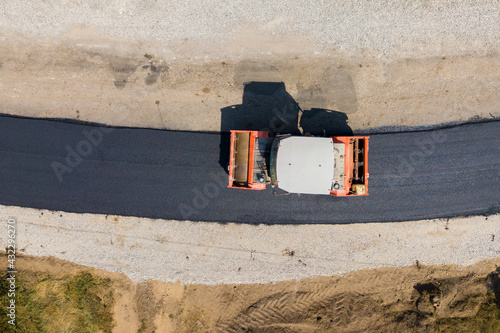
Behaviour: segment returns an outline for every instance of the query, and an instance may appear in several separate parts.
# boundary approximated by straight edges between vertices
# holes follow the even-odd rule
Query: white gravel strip
[[[449,47],[458,52],[497,50],[500,31],[500,4],[498,0],[392,0],[378,1],[356,0],[320,0],[287,2],[279,0],[206,0],[202,1],[154,0],[117,0],[111,1],[89,0],[44,0],[2,0],[0,4],[0,29],[42,36],[72,35],[72,29],[88,29],[102,35],[120,39],[157,42],[174,49],[183,44],[194,42],[200,44],[192,50],[204,54],[207,50],[218,49],[218,56],[228,57],[244,51],[254,40],[259,45],[263,39],[275,42],[286,41],[286,36],[298,36],[310,42],[316,52],[329,52],[333,50],[373,50],[383,56],[397,48],[398,56],[405,56],[401,52],[406,49],[411,53],[439,55]],[[304,43],[298,46],[285,45],[285,50],[291,47],[295,50],[305,48],[310,52]],[[233,45],[234,40],[240,41]]]
[[[167,282],[215,284],[224,283],[261,283],[343,273],[350,271],[387,266],[413,266],[417,260],[423,265],[438,264],[471,265],[481,260],[500,257],[500,215],[486,217],[482,216],[447,220],[430,220],[413,222],[340,225],[251,225],[159,220],[142,218],[68,213],[0,205],[1,232],[0,241],[7,245],[7,220],[15,219],[17,250],[25,254],[39,256],[52,256],[79,264],[124,273],[136,282],[151,278]]]

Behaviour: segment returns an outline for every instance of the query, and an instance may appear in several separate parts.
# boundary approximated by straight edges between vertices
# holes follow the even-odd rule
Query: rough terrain
[[[319,1],[315,4],[284,5],[279,1],[251,2],[210,0],[202,5],[178,3],[174,1],[116,1],[112,3],[67,1],[25,2],[2,1],[0,16],[0,112],[37,117],[63,117],[116,125],[192,130],[220,131],[221,109],[242,103],[244,82],[253,81],[284,81],[288,91],[304,110],[315,108],[335,110],[348,114],[350,126],[355,130],[385,126],[419,126],[469,120],[474,117],[487,118],[498,117],[500,100],[499,6],[497,1],[389,1],[381,3],[362,1]]]
[[[107,289],[112,293],[114,332],[239,332],[243,331],[262,332],[294,332],[298,333],[321,332],[358,332],[362,331],[393,332],[495,332],[500,324],[500,310],[497,306],[500,299],[500,259],[482,261],[472,266],[427,266],[417,263],[411,267],[362,270],[341,276],[322,277],[265,284],[225,284],[214,286],[195,284],[167,283],[151,280],[135,284],[122,274],[89,268],[51,257],[24,256],[18,256],[19,280],[28,279],[35,293],[43,293],[51,287],[46,285],[52,281],[58,284],[84,272],[92,274],[95,280],[110,281],[112,288]],[[50,321],[46,324],[55,332],[64,330]],[[50,313],[41,313],[50,319]],[[79,310],[65,309],[71,313]],[[60,324],[60,318],[52,319]]]

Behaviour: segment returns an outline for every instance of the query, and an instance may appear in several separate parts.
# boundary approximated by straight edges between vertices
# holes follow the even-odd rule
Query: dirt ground
[[[396,331],[429,331],[450,328],[454,320],[462,321],[475,316],[486,302],[500,302],[500,259],[484,261],[470,267],[448,266],[423,266],[416,262],[414,266],[403,268],[386,268],[356,271],[342,276],[323,277],[266,284],[219,285],[211,286],[195,284],[165,283],[153,280],[137,284],[130,281],[125,275],[86,267],[50,257],[17,256],[16,266],[57,276],[77,273],[84,270],[100,277],[110,278],[113,282],[115,298],[114,316],[115,322],[114,332],[326,332]]]
[[[288,46],[303,42],[299,39],[287,41],[287,52],[249,57],[242,55],[202,59],[190,57],[200,46],[186,42],[177,47],[175,57],[165,52],[161,45],[145,41],[115,40],[85,27],[72,29],[58,37],[34,37],[0,30],[0,111],[4,113],[36,117],[68,118],[114,125],[202,131],[228,131],[221,127],[221,109],[242,103],[245,83],[253,81],[284,82],[288,92],[304,111],[315,108],[339,111],[345,113],[353,130],[389,126],[420,126],[462,121],[474,118],[490,118],[499,116],[500,58],[495,48],[488,51],[461,53],[457,51],[443,52],[438,55],[401,54],[397,57],[385,58],[368,50],[354,51],[331,50],[321,54],[302,53]],[[249,37],[244,34],[237,39],[241,43]]]

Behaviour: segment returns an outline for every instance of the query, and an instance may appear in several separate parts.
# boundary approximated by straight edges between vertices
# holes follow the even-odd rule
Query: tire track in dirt
[[[337,297],[335,284],[334,286],[325,288],[312,292],[302,292],[304,291],[289,292],[282,294],[275,294],[259,300],[240,312],[233,318],[221,323],[216,326],[216,332],[239,332],[246,329],[266,326],[276,324],[286,324],[298,319],[307,314],[308,309],[314,306],[322,307],[326,304],[330,303],[333,298]],[[342,296],[336,303],[342,303]]]
[[[363,313],[374,311],[380,304],[372,297],[377,289],[384,288],[389,280],[394,287],[396,292],[405,288],[407,283],[414,284],[410,281],[406,281],[404,275],[393,269],[388,269],[374,274],[365,274],[347,278],[350,286],[348,290],[338,290],[337,285],[339,280],[333,280],[328,287],[315,288],[311,292],[299,291],[279,293],[260,299],[241,311],[231,318],[227,318],[216,326],[216,332],[241,332],[250,329],[262,328],[272,325],[292,324],[305,319],[313,310],[328,309],[332,312],[329,327],[345,327],[363,319],[355,309],[367,308]]]

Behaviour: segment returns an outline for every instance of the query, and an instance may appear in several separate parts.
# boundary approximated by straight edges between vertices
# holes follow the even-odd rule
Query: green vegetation
[[[47,273],[27,271],[19,271],[16,276],[16,326],[9,325],[5,304],[9,301],[8,294],[9,288],[5,273],[0,276],[0,300],[3,305],[0,309],[0,332],[111,332],[114,325],[113,318],[113,304],[114,300],[111,280],[97,277],[87,272],[81,272],[76,275],[65,275],[60,278]]]
[[[141,322],[141,326],[138,328],[137,333],[142,333],[146,332],[147,328],[147,326],[145,320],[142,320]]]

